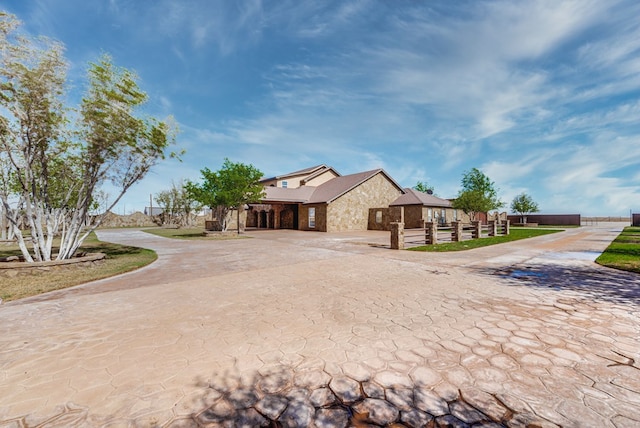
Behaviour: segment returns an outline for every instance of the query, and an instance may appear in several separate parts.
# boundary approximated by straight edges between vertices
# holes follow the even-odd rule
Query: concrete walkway
[[[0,427],[53,426],[269,426],[275,421],[284,426],[383,426],[396,422],[408,426],[526,426],[640,427],[640,276],[599,267],[593,261],[623,227],[619,224],[599,225],[461,253],[424,253],[385,250],[389,233],[352,233],[330,234],[289,231],[259,231],[248,233],[253,239],[221,241],[181,241],[164,239],[135,230],[99,231],[102,240],[154,248],[159,254],[158,262],[131,274],[0,305]]]

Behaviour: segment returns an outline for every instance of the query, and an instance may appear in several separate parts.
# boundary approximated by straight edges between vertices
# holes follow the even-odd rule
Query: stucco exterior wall
[[[346,193],[329,204],[327,208],[326,226],[326,230],[330,232],[354,230],[367,230],[368,223],[369,209],[379,207],[386,207],[403,193],[380,172],[363,183]]]
[[[338,175],[332,171],[328,170],[310,180],[306,181],[304,185],[309,186],[320,186],[320,185],[325,183],[334,178],[338,177]]]

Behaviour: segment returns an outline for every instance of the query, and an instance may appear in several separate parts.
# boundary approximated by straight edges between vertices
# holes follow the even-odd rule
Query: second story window
[[[288,182],[286,181],[282,181],[282,188],[287,188],[288,184]]]

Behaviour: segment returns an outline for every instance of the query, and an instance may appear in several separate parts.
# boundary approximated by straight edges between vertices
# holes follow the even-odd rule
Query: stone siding
[[[369,211],[368,230],[382,230],[387,231],[391,230],[391,223],[398,222],[404,223],[404,207],[394,206],[396,207],[382,208],[370,208]]]
[[[438,213],[438,222],[443,224],[443,222],[448,224],[454,221],[459,221],[466,224],[470,223],[471,221],[470,217],[462,210],[458,209],[456,213],[457,217],[454,217],[454,208],[444,208],[445,214],[445,219],[441,221],[442,207],[422,207],[422,213],[424,221],[436,220],[436,213]],[[430,208],[432,212],[431,218],[430,220],[428,212]]]
[[[304,205],[300,206],[299,213],[299,230],[327,232],[327,204],[311,204],[309,205]],[[316,208],[315,216],[315,228],[310,228],[308,223],[309,215],[309,208],[314,207]]]
[[[408,205],[404,207],[405,227],[406,229],[415,228],[423,228],[423,220],[427,218],[423,216],[423,209],[422,205]]]
[[[367,230],[368,225],[369,209],[379,207],[386,207],[403,193],[380,172],[361,184],[329,204],[327,212],[327,225],[326,230],[330,232],[354,230]]]

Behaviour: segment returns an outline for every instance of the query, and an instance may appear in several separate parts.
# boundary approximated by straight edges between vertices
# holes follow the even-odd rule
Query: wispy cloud
[[[639,94],[640,90],[640,4],[632,0],[538,0],[516,3],[504,0],[457,2],[375,2],[368,0],[303,0],[220,2],[201,0],[142,2],[111,0],[99,9],[99,19],[78,0],[70,0],[63,10],[72,18],[78,9],[95,20],[95,33],[105,36],[70,60],[80,62],[100,49],[113,50],[141,68],[143,83],[150,83],[158,112],[174,110],[183,130],[180,139],[194,152],[184,160],[192,171],[226,157],[256,164],[268,173],[280,173],[323,162],[332,164],[345,173],[383,166],[405,186],[420,180],[430,180],[441,196],[454,196],[463,171],[478,166],[498,184],[507,199],[524,190],[538,198],[542,209],[557,211],[565,208],[619,212],[621,204],[638,197],[640,158]],[[42,0],[30,4],[28,18],[31,26],[54,37],[69,26],[60,25],[68,18]]]

